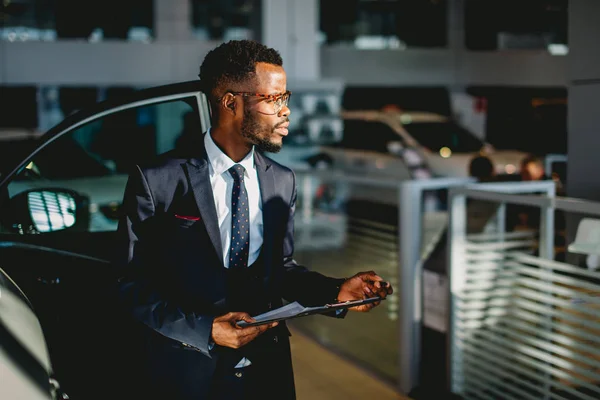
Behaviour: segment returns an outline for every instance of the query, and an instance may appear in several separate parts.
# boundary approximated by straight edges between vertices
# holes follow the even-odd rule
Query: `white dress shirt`
[[[229,268],[229,255],[231,239],[232,214],[231,209],[232,192],[234,180],[228,170],[236,164],[214,143],[209,130],[205,135],[204,143],[209,162],[209,173],[217,215],[223,249],[223,262],[225,267]],[[254,147],[249,154],[238,163],[245,168],[244,177],[244,183],[248,196],[250,219],[250,245],[248,259],[248,266],[252,265],[258,257],[263,243],[263,222],[262,203],[257,173],[254,161]],[[244,357],[234,368],[241,368],[251,365],[251,361]]]
[[[231,239],[231,228],[232,224],[231,215],[231,208],[232,192],[234,180],[228,170],[236,163],[227,156],[213,141],[209,130],[205,135],[205,146],[209,161],[209,173],[218,220],[223,250],[223,262],[225,267],[229,268],[229,255]],[[263,243],[263,220],[262,205],[258,177],[254,161],[254,147],[249,154],[238,163],[245,168],[244,183],[248,195],[250,222],[250,245],[248,259],[248,266],[252,265],[258,257]]]

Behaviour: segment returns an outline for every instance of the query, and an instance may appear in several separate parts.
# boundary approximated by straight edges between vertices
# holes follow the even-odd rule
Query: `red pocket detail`
[[[200,217],[192,216],[186,216],[175,214],[174,216],[179,219],[181,219],[191,221],[199,221],[200,219]]]

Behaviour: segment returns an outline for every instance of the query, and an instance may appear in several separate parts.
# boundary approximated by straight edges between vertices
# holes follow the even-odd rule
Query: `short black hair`
[[[223,84],[231,82],[236,83],[247,81],[253,77],[256,71],[256,63],[262,62],[280,66],[284,63],[279,52],[260,43],[252,40],[233,40],[222,44],[209,52],[204,59],[200,68],[199,77],[201,81],[201,87],[205,94],[212,97],[214,90]]]
[[[469,165],[469,175],[478,179],[482,180],[489,179],[494,176],[494,167],[492,162],[488,156],[482,155],[478,155],[472,159]]]

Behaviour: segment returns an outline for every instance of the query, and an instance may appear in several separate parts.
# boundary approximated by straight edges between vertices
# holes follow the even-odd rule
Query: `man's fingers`
[[[393,289],[389,283],[387,282],[380,282],[381,286],[378,291],[378,294],[383,297],[385,297],[388,295],[393,293]]]
[[[245,312],[232,312],[225,315],[228,316],[227,320],[234,322],[240,321],[253,322],[256,320],[247,313]]]
[[[362,276],[363,280],[364,281],[370,284],[372,284],[378,287],[383,280],[384,279],[375,274],[371,275],[364,275]]]
[[[363,272],[358,274],[361,278],[361,279],[365,281],[369,281],[374,280],[375,277],[378,277],[376,273],[373,271],[366,271],[368,272]],[[378,279],[381,280],[381,278]]]
[[[240,345],[242,346],[250,342],[263,333],[268,329],[269,329],[270,325],[267,324],[263,325],[255,326],[243,328],[238,334]]]
[[[247,314],[243,316],[242,315],[242,320],[246,321],[247,322],[255,322],[255,319],[249,315]]]
[[[245,336],[251,336],[249,337],[257,336],[262,333],[268,329],[269,329],[270,325],[264,324],[266,325],[262,325],[246,327],[241,328],[238,334],[238,335]]]

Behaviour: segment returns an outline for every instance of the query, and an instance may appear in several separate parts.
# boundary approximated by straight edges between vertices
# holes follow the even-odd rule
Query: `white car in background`
[[[407,143],[420,149],[425,157],[427,165],[434,176],[447,177],[467,177],[469,173],[469,165],[473,157],[481,154],[489,157],[493,164],[497,175],[514,175],[519,173],[520,163],[528,154],[517,150],[497,150],[490,144],[485,142],[449,118],[438,114],[426,112],[388,112],[392,120],[391,124]]]
[[[323,117],[307,121],[305,127],[306,142],[325,144],[295,148],[284,147],[281,155],[275,155],[275,159],[298,169],[302,169],[310,166],[314,168],[330,168],[350,174],[403,180],[412,179],[425,179],[433,177],[469,177],[469,163],[476,155],[487,155],[493,163],[497,175],[515,175],[519,173],[520,162],[528,154],[515,150],[497,150],[449,118],[438,114],[426,112],[395,112],[372,110],[360,110],[358,111],[342,111],[339,115]],[[321,138],[321,132],[326,132],[327,138]]]

